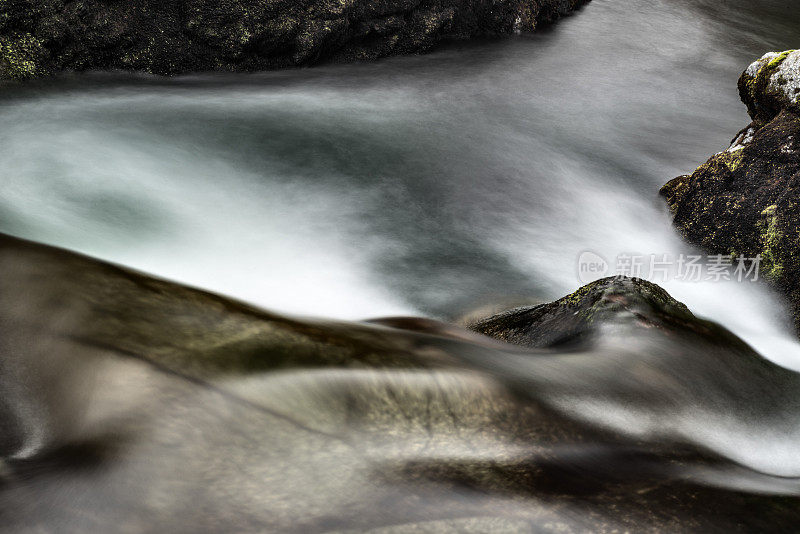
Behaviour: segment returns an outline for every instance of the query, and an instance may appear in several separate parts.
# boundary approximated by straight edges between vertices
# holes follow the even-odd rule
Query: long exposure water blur
[[[268,73],[196,75],[167,78],[121,74],[78,74],[6,88],[0,95],[0,184],[0,231],[88,254],[178,282],[231,296],[279,313],[347,320],[406,314],[450,321],[482,305],[516,300],[549,301],[576,290],[578,255],[590,250],[610,260],[624,253],[677,255],[696,252],[677,235],[656,192],[668,179],[691,172],[750,122],[736,92],[736,78],[749,63],[766,52],[796,47],[800,13],[788,0],[594,0],[574,15],[537,34],[445,46],[427,55]],[[773,391],[767,379],[753,378],[740,405],[723,406],[724,388],[711,400],[713,369],[700,369],[694,392],[656,388],[651,406],[625,404],[630,384],[616,373],[614,363],[640,357],[659,369],[665,355],[691,362],[699,348],[614,338],[597,351],[612,355],[606,367],[581,368],[577,360],[531,362],[460,351],[473,368],[520,382],[527,394],[549,398],[550,408],[601,421],[607,427],[639,437],[667,434],[684,438],[735,462],[730,471],[682,474],[738,489],[797,496],[800,471],[795,452],[800,430],[794,398],[800,387],[793,378]],[[766,358],[789,369],[800,370],[800,349],[779,298],[761,283],[667,281],[661,285],[696,314],[727,326]],[[287,452],[292,469],[263,475],[300,487],[321,481],[326,502],[305,503],[320,524],[342,529],[360,526],[332,520],[337,492],[331,465],[355,466],[360,455],[339,442],[301,468],[298,450]],[[312,371],[279,377],[264,393],[254,380],[234,387],[244,398],[279,398],[321,410],[351,376],[321,377]],[[481,402],[497,387],[470,374],[409,373],[391,379],[411,384],[432,383],[465,402]],[[474,444],[432,444],[425,454],[475,459],[493,451],[493,437],[481,436]],[[471,494],[458,494],[464,506],[517,510],[511,495],[487,503]],[[380,450],[393,461],[413,454],[399,441]],[[191,411],[203,440],[219,431],[214,424]],[[511,530],[512,523],[478,525],[475,531]],[[264,504],[236,497],[240,509],[255,509]],[[325,391],[296,400],[312,385]],[[381,495],[383,499],[405,498],[399,490]],[[346,487],[364,483],[360,473]]]
[[[797,34],[798,14],[786,2],[598,1],[541,34],[453,47],[430,55],[389,59],[375,64],[341,65],[266,74],[197,76],[170,79],[106,75],[72,77],[3,93],[0,153],[4,160],[1,231],[66,247],[286,312],[353,319],[408,312],[448,318],[483,300],[525,296],[550,299],[575,290],[577,255],[591,249],[610,259],[623,252],[657,254],[688,250],[673,232],[655,193],[669,178],[691,171],[749,122],[736,92],[736,79],[747,64],[767,51],[789,48]],[[762,292],[681,283],[667,288],[699,313],[724,322],[752,341],[775,313]]]

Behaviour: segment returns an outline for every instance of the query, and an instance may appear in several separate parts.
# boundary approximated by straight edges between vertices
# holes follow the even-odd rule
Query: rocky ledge
[[[760,270],[764,278],[785,295],[793,309],[795,327],[800,331],[800,213],[798,203],[800,199],[800,50],[767,54],[749,66],[739,80],[739,92],[753,122],[736,136],[728,149],[713,156],[690,176],[680,176],[667,183],[661,190],[661,195],[666,198],[678,230],[691,242],[715,254],[743,255],[750,258],[761,257]]]
[[[544,24],[552,22],[589,0],[276,0],[268,2],[253,0],[180,0],[173,2],[146,0],[111,2],[96,0],[0,0],[0,78],[30,78],[67,70],[97,70],[120,69],[166,75],[194,71],[252,71],[313,64],[324,60],[341,61],[372,59],[388,55],[423,52],[442,40],[499,35],[520,31],[531,31]]]

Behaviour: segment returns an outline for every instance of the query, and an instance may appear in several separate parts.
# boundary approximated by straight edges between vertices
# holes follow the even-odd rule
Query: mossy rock
[[[167,75],[210,70],[233,71],[252,71],[311,65],[324,61],[347,61],[373,59],[390,55],[425,52],[442,41],[508,34],[517,31],[532,31],[540,25],[552,22],[590,0],[434,0],[423,2],[408,0],[312,0],[301,2],[290,0],[259,1],[255,0],[180,0],[176,2],[158,2],[154,0],[131,0],[126,2],[39,0],[0,0],[0,79],[27,79],[67,70],[101,70],[118,69]]]
[[[587,284],[571,294],[550,303],[515,308],[474,322],[469,327],[476,332],[514,344],[535,348],[565,348],[571,346],[578,347],[591,342],[606,328],[639,329],[656,329],[666,335],[699,336],[713,340],[724,338],[726,343],[741,344],[717,325],[695,317],[684,304],[677,301],[658,285],[638,278],[618,277],[609,277]]]
[[[739,80],[738,85],[741,98],[748,108],[748,112],[753,120],[761,124],[768,122],[784,109],[800,110],[800,50],[789,50],[781,52],[771,52],[766,54],[749,66],[742,74]]]
[[[0,36],[0,78],[7,78],[21,80],[35,77],[46,72],[43,64],[46,53],[40,40],[32,35],[24,33],[13,33],[6,36]]]
[[[800,51],[767,54],[751,65],[742,75],[739,82],[740,93],[754,121],[736,136],[728,149],[713,156],[689,176],[681,176],[670,181],[661,190],[661,194],[667,201],[676,227],[687,240],[711,253],[760,259],[760,276],[767,280],[785,296],[794,313],[795,326],[800,330],[800,204],[800,107],[796,104],[800,94]]]

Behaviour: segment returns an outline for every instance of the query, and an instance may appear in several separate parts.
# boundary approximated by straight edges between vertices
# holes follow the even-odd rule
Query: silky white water
[[[674,233],[657,191],[668,179],[690,171],[727,143],[749,121],[736,93],[736,79],[747,64],[767,51],[793,47],[797,15],[786,2],[625,1],[595,0],[577,14],[536,35],[444,48],[425,56],[252,75],[206,75],[168,79],[119,75],[79,75],[0,90],[0,231],[72,249],[283,312],[351,319],[408,313],[450,318],[480,304],[524,297],[552,300],[578,288],[577,257],[589,249],[611,261],[621,253],[671,255],[696,253]],[[779,299],[759,283],[665,281],[662,285],[697,314],[723,323],[776,363],[800,370],[800,352]]]

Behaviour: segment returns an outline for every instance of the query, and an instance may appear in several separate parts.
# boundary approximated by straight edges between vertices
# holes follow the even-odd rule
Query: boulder
[[[43,0],[1,0],[0,5],[0,78],[22,79],[41,76],[65,70],[99,70],[118,69],[167,75],[195,71],[252,71],[313,64],[324,60],[343,61],[370,59],[396,54],[424,52],[442,40],[509,34],[518,31],[531,31],[568,13],[589,0],[276,0],[268,2],[253,0],[181,0],[173,2],[150,0],[131,0],[127,2]]]
[[[743,342],[719,325],[694,316],[684,304],[676,300],[658,285],[642,279],[619,276],[605,278],[589,283],[571,294],[549,303],[514,308],[476,321],[468,325],[471,330],[502,341],[531,348],[560,350],[585,348],[610,329],[615,329],[630,338],[639,337],[643,330],[652,330],[664,336],[695,340],[740,349],[744,347]]]
[[[738,85],[741,98],[746,105],[750,116],[760,125],[766,124],[785,109],[800,111],[800,50],[790,50],[782,52],[769,52],[754,62],[744,71],[739,80]]]
[[[750,65],[739,80],[740,94],[753,121],[734,138],[729,148],[713,156],[690,175],[677,177],[662,187],[661,194],[666,200],[676,227],[688,241],[714,254],[760,258],[759,273],[786,297],[793,310],[795,326],[800,329],[800,260],[798,254],[800,223],[800,131],[800,50],[768,54]]]

